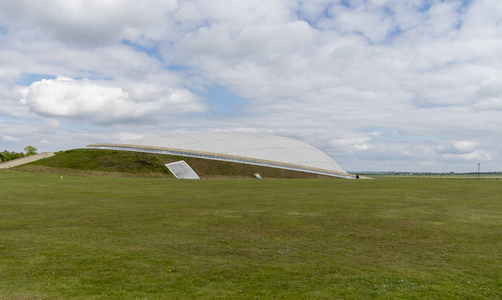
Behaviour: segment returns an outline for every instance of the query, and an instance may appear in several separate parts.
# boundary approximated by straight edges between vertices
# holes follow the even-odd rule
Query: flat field
[[[161,178],[110,178],[63,176],[2,170],[0,174],[0,299],[167,299],[216,298],[239,299],[255,298],[312,299],[501,299],[502,288],[502,181],[409,179],[346,180],[332,179],[248,180],[212,180],[184,181]]]

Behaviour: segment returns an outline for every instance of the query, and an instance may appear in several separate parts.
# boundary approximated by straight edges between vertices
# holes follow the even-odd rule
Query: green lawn
[[[0,170],[0,299],[152,299],[207,298],[360,299],[500,299],[502,292],[502,185],[501,181],[401,179],[355,180],[323,179],[256,180],[210,180],[186,181],[157,178],[109,178],[64,176]]]

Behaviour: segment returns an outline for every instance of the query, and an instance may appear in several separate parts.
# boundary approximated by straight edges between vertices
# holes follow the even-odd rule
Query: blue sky
[[[15,83],[20,86],[30,86],[32,83],[43,80],[43,79],[52,80],[56,79],[56,76],[49,74],[44,74],[28,73],[24,73],[19,76],[19,78]]]
[[[502,143],[498,138],[502,120],[502,4],[494,0],[412,0],[408,1],[388,0],[300,1],[280,0],[204,1],[192,0],[142,1],[122,0],[106,2],[52,0],[43,3],[22,0],[0,2],[0,150],[21,151],[29,144],[43,151],[56,151],[82,147],[89,143],[122,141],[133,138],[197,131],[251,132],[289,136],[303,140],[325,151],[346,169],[354,171],[400,171],[465,172],[476,171],[479,162],[485,171],[502,171]]]

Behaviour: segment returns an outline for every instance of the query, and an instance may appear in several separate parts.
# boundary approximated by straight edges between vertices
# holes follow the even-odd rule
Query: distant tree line
[[[35,154],[37,154],[37,149],[32,146],[28,146],[24,148],[24,152],[10,152],[6,150],[2,152],[0,152],[0,162],[4,162],[28,156]]]

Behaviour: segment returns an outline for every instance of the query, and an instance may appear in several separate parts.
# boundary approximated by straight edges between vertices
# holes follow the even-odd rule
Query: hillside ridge
[[[164,164],[183,160],[188,163],[201,179],[224,178],[255,178],[255,173],[259,173],[264,178],[322,178],[331,177],[295,171],[259,166],[189,157],[128,151],[89,149],[74,149],[65,151],[56,152],[54,156],[15,168],[18,170],[41,173],[48,173],[87,176],[130,177],[148,177],[175,178]]]

